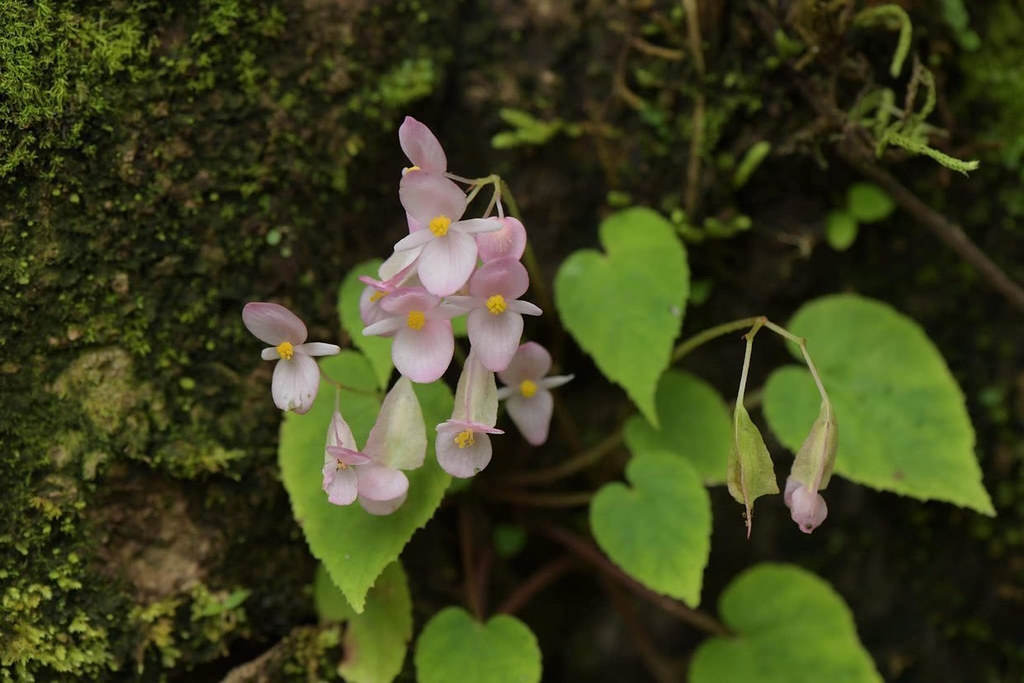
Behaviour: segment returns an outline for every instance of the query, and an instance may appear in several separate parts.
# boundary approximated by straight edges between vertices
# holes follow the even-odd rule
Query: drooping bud
[[[804,533],[810,533],[822,523],[827,515],[827,507],[823,498],[817,491],[827,488],[835,463],[838,441],[838,425],[830,403],[823,400],[819,414],[802,446],[796,454],[786,487],[785,502],[790,509],[792,518]]]
[[[733,436],[727,475],[727,486],[731,495],[746,508],[747,535],[749,539],[752,525],[752,509],[754,501],[762,495],[779,493],[770,454],[759,431],[750,418],[745,408],[740,402],[734,411]]]

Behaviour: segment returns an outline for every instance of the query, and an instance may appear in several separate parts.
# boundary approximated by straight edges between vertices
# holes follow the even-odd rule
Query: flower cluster
[[[408,116],[399,129],[399,143],[412,165],[403,170],[398,195],[406,214],[409,233],[394,245],[394,252],[378,269],[378,279],[361,277],[366,286],[359,303],[364,335],[392,337],[392,361],[401,376],[387,396],[364,448],[360,451],[345,420],[336,408],[329,428],[324,454],[323,487],[333,505],[348,505],[357,500],[371,514],[390,514],[404,502],[410,484],[403,471],[421,466],[426,450],[423,417],[411,384],[437,381],[449,369],[456,347],[451,319],[465,314],[470,348],[459,379],[452,418],[436,426],[435,449],[440,466],[454,477],[471,477],[487,466],[491,458],[490,435],[504,433],[496,428],[498,401],[505,398],[511,419],[530,445],[545,443],[554,406],[550,390],[570,380],[571,376],[544,378],[551,366],[550,354],[534,341],[520,345],[526,315],[541,315],[541,308],[521,299],[529,287],[529,273],[520,260],[527,249],[527,233],[521,221],[504,215],[501,179],[494,175],[472,181],[449,173],[446,154],[434,134],[423,124]],[[305,342],[306,328],[298,317],[276,303],[247,303],[242,318],[250,332],[272,346],[262,352],[265,360],[281,359],[274,371],[273,394],[277,407],[301,413],[308,411],[319,388],[320,372],[313,356],[339,353],[337,345]],[[466,218],[467,207],[481,190],[492,185],[494,195],[482,218]],[[495,372],[507,386],[497,390]]]

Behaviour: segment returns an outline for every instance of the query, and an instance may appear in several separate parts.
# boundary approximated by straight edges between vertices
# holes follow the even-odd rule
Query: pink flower
[[[407,170],[421,169],[428,172],[442,174],[447,171],[447,159],[442,147],[437,139],[426,125],[411,117],[407,116],[399,128],[399,139],[401,148],[413,165],[412,169]]]
[[[388,316],[364,328],[363,335],[385,336],[394,333],[394,342],[392,346],[392,361],[402,375],[417,383],[429,383],[441,377],[449,366],[454,353],[454,338],[450,319],[461,312],[453,307],[441,305],[440,298],[418,288],[397,288],[380,300],[380,307]]]
[[[347,505],[358,499],[364,510],[375,515],[387,515],[397,509],[406,499],[409,485],[408,479],[402,471],[421,467],[426,451],[426,437],[421,409],[408,379],[401,378],[388,393],[362,452],[358,451],[352,432],[338,410],[334,412],[329,428],[323,470],[323,488],[332,504]]]
[[[435,447],[439,464],[447,473],[459,478],[469,478],[485,468],[491,459],[492,451],[489,434],[503,434],[502,430],[494,429],[497,413],[497,391],[493,373],[486,370],[471,349],[458,383],[455,399],[455,407],[451,419],[438,425]]]
[[[512,217],[505,217],[500,219],[502,226],[501,230],[476,235],[479,256],[482,261],[486,262],[500,258],[509,257],[519,260],[525,251],[527,240],[526,229],[520,221]]]
[[[398,252],[422,248],[417,261],[417,273],[422,284],[431,293],[437,296],[447,296],[457,291],[467,282],[477,262],[477,245],[474,234],[500,230],[502,226],[498,218],[460,220],[466,209],[466,197],[452,181],[431,173],[416,172],[405,174],[400,185],[400,199],[408,214],[427,228],[412,232],[395,245],[394,250]]]
[[[784,497],[784,502],[791,511],[791,517],[803,532],[809,534],[820,525],[827,518],[827,505],[822,495],[813,490],[808,489],[804,484],[790,477],[787,479]]]
[[[243,324],[255,337],[272,346],[263,349],[261,356],[265,360],[281,359],[274,369],[272,384],[272,395],[276,406],[282,410],[291,410],[299,414],[307,412],[312,405],[318,391],[320,379],[319,367],[313,357],[338,354],[341,350],[337,345],[315,342],[306,344],[307,330],[303,322],[293,313],[283,306],[267,302],[250,302],[245,305],[242,312]]]
[[[541,309],[531,303],[519,300],[529,287],[529,278],[525,267],[514,258],[507,257],[485,262],[470,280],[470,296],[454,296],[447,298],[450,304],[468,311],[467,330],[472,347],[485,368],[493,372],[499,372],[506,369],[518,349],[524,326],[522,315],[541,315]]]
[[[546,442],[553,411],[553,398],[549,390],[563,385],[573,379],[573,375],[546,377],[552,365],[550,354],[542,346],[534,342],[527,342],[520,347],[508,367],[498,375],[506,386],[498,390],[498,398],[505,400],[508,413],[515,425],[528,443],[537,447]]]

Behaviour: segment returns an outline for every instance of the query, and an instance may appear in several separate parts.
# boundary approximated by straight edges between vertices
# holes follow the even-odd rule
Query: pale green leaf
[[[651,209],[631,208],[611,215],[600,225],[600,240],[606,253],[584,249],[573,253],[560,267],[554,282],[555,302],[564,325],[583,349],[592,356],[603,374],[623,387],[645,417],[657,426],[654,397],[658,379],[669,363],[672,344],[680,329],[689,287],[689,272],[684,248],[669,222]]]
[[[302,527],[312,554],[322,561],[351,606],[361,613],[367,592],[387,565],[395,560],[414,532],[428,521],[440,504],[450,479],[437,464],[433,449],[433,427],[450,416],[453,404],[450,390],[441,382],[415,387],[424,415],[428,437],[428,450],[424,466],[407,473],[410,484],[408,498],[396,512],[386,516],[374,516],[367,513],[356,503],[344,507],[331,505],[322,489],[322,470],[327,429],[334,406],[335,389],[324,382],[311,410],[305,416],[287,412],[281,429],[279,455],[283,483],[291,500],[294,516]],[[328,375],[347,386],[372,392],[376,390],[377,379],[366,358],[354,352],[344,351],[339,355],[324,359],[321,364]],[[340,395],[340,409],[360,446],[364,445],[380,405],[375,396],[343,390]]]
[[[917,324],[881,302],[852,295],[834,295],[814,300],[800,309],[790,324],[790,331],[807,339],[808,348],[830,397],[840,427],[835,472],[861,484],[918,498],[946,501],[991,515],[995,511],[981,481],[981,472],[974,454],[975,437],[961,391],[935,346]],[[798,450],[819,411],[819,397],[809,373],[802,367],[787,366],[772,373],[763,393],[764,412],[769,424],[784,445]]]
[[[452,683],[458,681],[477,683],[532,683],[541,681],[541,654],[535,637],[528,627],[514,617],[507,615],[494,616],[484,624],[474,619],[462,608],[448,607],[437,614],[425,625],[416,643],[415,662],[418,683]]]
[[[379,388],[385,388],[392,373],[393,367],[391,356],[392,339],[378,336],[365,336],[361,333],[364,327],[359,311],[359,301],[362,293],[366,286],[357,278],[364,275],[377,278],[381,260],[376,259],[359,264],[351,269],[345,277],[340,288],[338,298],[338,310],[342,327],[350,338],[354,346],[362,352],[372,364]]]
[[[659,452],[639,452],[632,458],[626,468],[625,475],[632,487],[619,482],[609,483],[600,488],[590,505],[590,524],[597,543],[616,565],[652,590],[680,599],[694,607],[699,605],[703,574],[710,548],[711,516],[710,499],[697,471],[689,462],[672,454]]]
[[[686,458],[694,465],[706,484],[720,484],[725,482],[731,439],[731,423],[728,407],[716,390],[709,384],[689,373],[670,370],[663,374],[658,384],[656,395],[656,408],[661,428],[657,429],[641,416],[633,416],[626,423],[624,429],[625,441],[633,453],[656,450],[668,451]]]
[[[772,461],[762,436],[743,405],[739,405],[734,409],[733,438],[728,467],[727,478],[728,490],[737,502],[744,504],[746,511],[746,528],[749,537],[753,519],[752,511],[754,502],[759,496],[774,494],[779,492]]]
[[[896,206],[894,200],[881,188],[873,183],[865,182],[859,182],[851,185],[847,192],[847,210],[858,222],[871,223],[883,220],[891,214]]]
[[[712,638],[699,647],[690,665],[689,680],[693,683],[817,683],[823,681],[850,683],[881,683],[881,679],[869,654],[860,643],[850,610],[830,585],[815,575],[792,565],[764,563],[747,570],[730,583],[720,598],[719,607],[720,617],[733,632],[733,636]]]
[[[858,235],[858,223],[851,214],[845,211],[833,211],[828,214],[826,221],[826,240],[831,247],[837,251],[844,251],[852,245]]]
[[[356,615],[348,604],[340,590],[334,584],[325,566],[321,562],[317,567],[313,584],[313,600],[316,611],[321,621],[326,622],[345,621]]]

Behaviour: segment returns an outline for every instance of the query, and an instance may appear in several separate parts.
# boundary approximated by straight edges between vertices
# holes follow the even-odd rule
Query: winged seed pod
[[[801,448],[796,455],[786,484],[785,503],[790,508],[792,518],[803,532],[809,534],[822,523],[827,516],[827,505],[818,491],[827,487],[835,464],[838,440],[838,425],[830,403],[822,400],[820,412]]]
[[[749,539],[752,523],[752,510],[754,499],[767,494],[774,494],[779,492],[770,454],[759,431],[752,421],[742,403],[738,403],[734,411],[733,436],[727,475],[728,490],[735,500],[745,505],[747,534]]]

